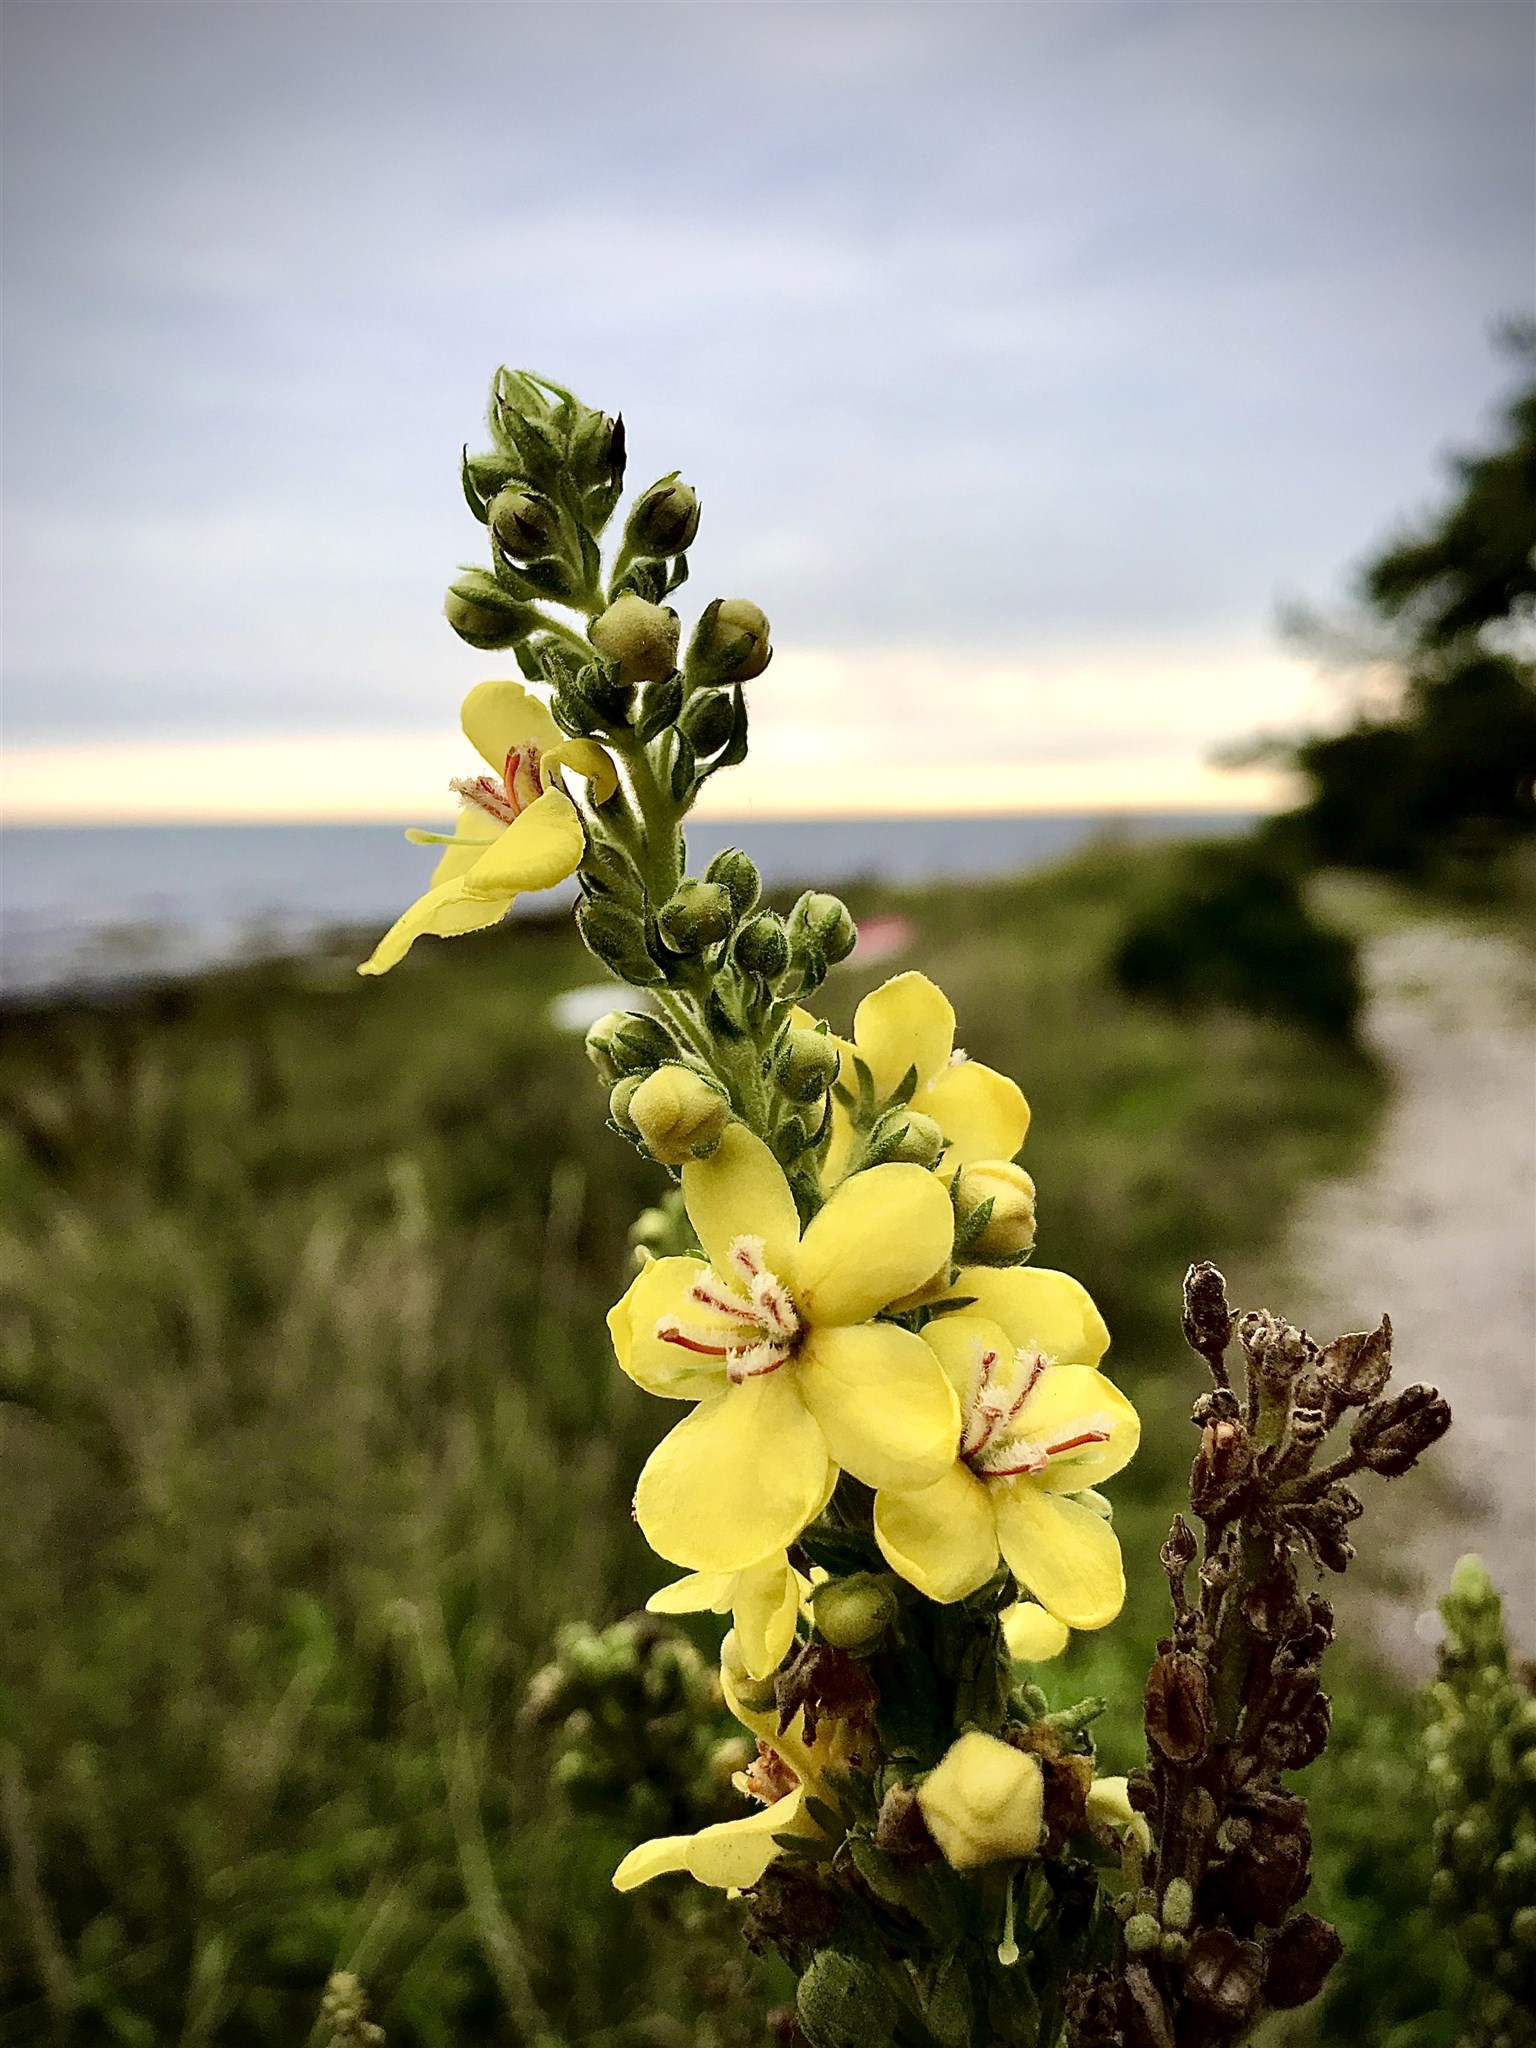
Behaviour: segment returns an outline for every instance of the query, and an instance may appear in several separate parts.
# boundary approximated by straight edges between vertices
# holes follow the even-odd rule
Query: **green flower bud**
[[[734,921],[731,898],[728,890],[721,884],[690,879],[683,881],[658,914],[658,925],[668,945],[682,954],[697,954],[728,936]]]
[[[589,1028],[585,1042],[587,1054],[602,1078],[611,1083],[629,1073],[648,1073],[664,1061],[675,1057],[676,1047],[669,1032],[659,1019],[647,1014],[618,1010],[607,1013]]]
[[[610,418],[599,411],[583,408],[582,415],[571,432],[568,461],[570,478],[578,490],[596,492],[606,499],[615,499],[622,482],[626,461],[625,435],[622,417]]]
[[[488,508],[487,523],[503,553],[515,561],[529,561],[555,553],[560,543],[560,517],[556,507],[549,499],[520,483],[500,491]]]
[[[1193,1915],[1193,1896],[1191,1886],[1185,1878],[1175,1877],[1167,1884],[1162,1903],[1162,1920],[1165,1927],[1176,1932],[1188,1931]]]
[[[613,1122],[630,1135],[639,1135],[630,1113],[630,1107],[634,1096],[643,1084],[646,1077],[632,1074],[621,1079],[612,1089],[609,1099],[609,1112]]]
[[[834,1949],[825,1949],[816,1955],[800,1980],[796,1995],[796,2011],[801,2029],[813,2048],[886,2048],[893,2035],[897,2009],[889,1987],[870,1963]]]
[[[1158,1920],[1151,1913],[1140,1913],[1132,1916],[1125,1926],[1124,1933],[1125,1945],[1129,1953],[1136,1955],[1149,1953],[1161,1946],[1162,1929]]]
[[[825,1033],[792,1027],[781,1038],[775,1059],[775,1075],[783,1092],[794,1102],[808,1104],[825,1096],[839,1070],[839,1049]]]
[[[841,961],[851,953],[857,942],[857,926],[846,906],[836,897],[820,892],[805,892],[790,912],[788,929],[792,950],[811,948],[831,964]]]
[[[716,1150],[730,1118],[729,1105],[720,1091],[691,1069],[678,1065],[663,1065],[641,1081],[625,1103],[628,1117],[654,1158],[664,1165],[679,1166]]]
[[[686,701],[679,721],[680,727],[700,757],[706,758],[720,751],[728,743],[734,726],[735,709],[729,693],[716,689],[693,690]]]
[[[649,487],[635,502],[626,526],[624,547],[630,554],[649,557],[672,557],[686,550],[697,534],[700,512],[696,493],[674,473]]]
[[[761,892],[761,878],[755,865],[745,853],[735,848],[726,848],[714,856],[706,870],[706,880],[725,886],[730,896],[733,910],[738,918],[746,916],[757,905]]]
[[[771,657],[769,621],[759,607],[747,599],[714,600],[703,612],[688,647],[687,670],[691,684],[745,683],[763,673]]]
[[[649,985],[663,978],[661,971],[646,950],[644,925],[638,915],[602,898],[587,898],[577,905],[576,922],[583,941],[594,955],[626,981],[639,986]]]
[[[1031,1177],[1013,1162],[987,1161],[961,1168],[954,1189],[958,1239],[962,1241],[965,1257],[982,1263],[1013,1258],[1033,1247],[1035,1235],[1035,1189]],[[991,1211],[975,1236],[966,1237],[966,1225],[974,1220],[984,1204],[991,1202]]]
[[[941,1128],[934,1119],[920,1112],[893,1110],[882,1117],[871,1135],[874,1148],[882,1162],[912,1163],[925,1167],[932,1166],[942,1154],[946,1142]]]
[[[486,571],[469,570],[450,587],[444,603],[445,615],[454,631],[469,644],[483,650],[503,649],[528,636],[540,623],[536,610],[505,592]]]
[[[631,592],[620,597],[595,620],[589,630],[590,640],[602,655],[618,664],[619,680],[625,684],[664,680],[675,670],[680,628],[676,613],[669,608],[651,604]]]
[[[853,1652],[868,1651],[880,1641],[896,1618],[897,1600],[888,1578],[870,1573],[857,1573],[844,1578],[831,1580],[817,1588],[812,1605],[817,1632],[833,1647]]]
[[[735,962],[745,971],[773,981],[786,972],[790,961],[790,942],[783,919],[774,913],[765,911],[750,919],[737,933],[732,949]]]

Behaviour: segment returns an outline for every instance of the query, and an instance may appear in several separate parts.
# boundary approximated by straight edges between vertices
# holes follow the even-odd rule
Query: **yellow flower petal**
[[[580,817],[570,799],[557,789],[540,796],[493,840],[461,880],[468,895],[484,899],[501,899],[504,911],[516,894],[549,888],[569,877],[579,867],[585,851],[585,836]]]
[[[1112,1528],[1091,1510],[1066,1497],[1049,1494],[1028,1478],[988,1483],[1003,1555],[1017,1582],[1070,1629],[1093,1630],[1112,1622],[1123,1605],[1125,1585],[1120,1546]]]
[[[620,1368],[646,1391],[669,1398],[696,1400],[723,1390],[726,1364],[657,1337],[657,1324],[674,1316],[704,1336],[733,1329],[724,1317],[691,1299],[689,1290],[709,1269],[698,1258],[671,1257],[648,1262],[606,1319]]]
[[[739,1575],[728,1573],[694,1573],[657,1590],[646,1602],[647,1612],[668,1614],[704,1612],[723,1613],[729,1611]]]
[[[934,1838],[952,1868],[966,1870],[992,1862],[1032,1856],[1039,1847],[1043,1831],[1044,1779],[1039,1757],[1018,1750],[997,1737],[972,1728],[959,1737],[918,1791],[917,1800]]]
[[[640,1844],[625,1856],[615,1871],[611,1883],[620,1892],[631,1891],[661,1875],[687,1871],[688,1852],[693,1838],[684,1835],[654,1839]]]
[[[1065,1649],[1070,1638],[1069,1628],[1035,1602],[1023,1602],[1008,1608],[1001,1617],[1004,1638],[1010,1657],[1015,1661],[1032,1663],[1052,1660]]]
[[[1080,1445],[1052,1456],[1046,1470],[1038,1475],[1037,1483],[1048,1492],[1079,1492],[1094,1487],[1123,1468],[1135,1454],[1140,1438],[1140,1417],[1126,1396],[1102,1373],[1083,1365],[1051,1366],[1040,1376],[1016,1418],[998,1443],[998,1463],[1008,1464],[1010,1446],[1026,1446],[1039,1453],[1087,1434],[1108,1432],[1108,1441]]]
[[[690,1839],[685,1865],[697,1881],[719,1889],[746,1890],[758,1883],[781,1850],[773,1837],[783,1834],[807,1834],[819,1832],[804,1818],[804,1787],[797,1787],[784,1798],[740,1819],[708,1827]]]
[[[543,703],[516,680],[490,680],[473,687],[461,706],[461,725],[466,737],[499,776],[503,771],[509,752],[532,741],[542,752],[559,746],[564,736]]]
[[[741,1658],[751,1678],[761,1681],[771,1676],[783,1662],[794,1638],[799,1609],[799,1581],[783,1552],[737,1575],[733,1604],[734,1627]]]
[[[968,1060],[944,1068],[920,1093],[913,1106],[936,1119],[948,1141],[946,1166],[969,1165],[984,1160],[1010,1160],[1024,1143],[1030,1120],[1029,1107],[1021,1090],[1011,1079],[982,1064]]]
[[[955,1011],[941,990],[923,974],[911,970],[893,978],[864,998],[855,1012],[854,1041],[859,1055],[870,1069],[878,1097],[888,1096],[898,1085],[910,1067],[916,1066],[919,1085],[932,1079],[945,1067],[954,1045]]]
[[[926,1282],[948,1257],[953,1242],[953,1214],[947,1190],[935,1176],[918,1166],[890,1163],[856,1174],[840,1185],[808,1227],[795,1259],[792,1293],[812,1324],[858,1324]]]
[[[704,1401],[660,1443],[644,1467],[635,1495],[635,1515],[650,1546],[661,1556],[696,1571],[739,1571],[793,1542],[818,1510],[826,1492],[828,1455],[824,1435],[802,1401],[792,1373],[781,1370],[731,1388]]]
[[[688,1164],[681,1173],[685,1207],[706,1254],[718,1272],[729,1276],[731,1246],[738,1237],[747,1236],[762,1240],[767,1267],[781,1278],[787,1278],[799,1233],[798,1213],[784,1173],[766,1145],[741,1123],[730,1124],[715,1152],[708,1159]]]
[[[958,1395],[963,1413],[969,1410],[978,1392],[983,1359],[989,1351],[998,1354],[1000,1364],[993,1377],[1001,1384],[1013,1379],[1018,1370],[1014,1358],[1014,1347],[1002,1326],[977,1314],[962,1312],[939,1317],[923,1330],[923,1341],[934,1351]]]
[[[1004,1328],[1015,1348],[1044,1355],[1051,1363],[1096,1365],[1110,1345],[1109,1333],[1090,1296],[1078,1281],[1063,1273],[1036,1267],[997,1268],[969,1267],[960,1271],[952,1293],[974,1298],[974,1307],[967,1312],[990,1318]]]
[[[894,1324],[869,1323],[847,1328],[816,1328],[804,1345],[798,1363],[798,1380],[804,1402],[820,1427],[833,1460],[869,1486],[922,1487],[938,1479],[955,1455],[960,1421],[958,1400],[927,1344]]]
[[[594,741],[583,739],[563,739],[560,744],[543,755],[540,765],[545,786],[563,786],[560,780],[561,772],[567,770],[582,776],[589,782],[591,799],[600,805],[613,795],[618,785],[616,768],[609,753]]]
[[[368,960],[358,967],[359,974],[378,975],[389,970],[402,959],[417,938],[428,934],[443,937],[459,936],[495,924],[505,914],[510,902],[489,902],[467,896],[462,881],[453,881],[430,890],[409,907],[383,937]]]
[[[932,1486],[916,1491],[880,1490],[874,1503],[874,1531],[882,1554],[894,1570],[930,1599],[945,1603],[959,1600],[986,1583],[997,1568],[999,1556],[995,1522],[985,1486],[957,1461]]]
[[[831,1129],[822,1168],[824,1186],[831,1188],[841,1181],[846,1171],[853,1145],[853,1125],[846,1110],[834,1098]]]

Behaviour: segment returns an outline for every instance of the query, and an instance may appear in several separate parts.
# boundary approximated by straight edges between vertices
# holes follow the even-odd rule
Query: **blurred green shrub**
[[[1352,1035],[1362,999],[1354,941],[1322,926],[1310,912],[1295,870],[1258,839],[1238,839],[1192,845],[1172,857],[1128,919],[1110,958],[1115,982],[1129,994],[1188,1008],[1223,1005],[1296,1022],[1342,1040]]]

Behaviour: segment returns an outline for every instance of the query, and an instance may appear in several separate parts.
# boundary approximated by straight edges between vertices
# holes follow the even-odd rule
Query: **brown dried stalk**
[[[1331,1715],[1318,1673],[1334,1629],[1331,1603],[1302,1585],[1300,1566],[1342,1573],[1355,1553],[1346,1533],[1363,1509],[1348,1481],[1363,1469],[1398,1478],[1450,1427],[1450,1409],[1435,1390],[1417,1384],[1388,1397],[1392,1327],[1340,1337],[1325,1348],[1267,1311],[1232,1316],[1220,1272],[1201,1263],[1186,1276],[1184,1333],[1214,1382],[1193,1408],[1201,1442],[1190,1476],[1191,1508],[1204,1528],[1203,1543],[1179,1514],[1161,1554],[1173,1598],[1174,1630],[1160,1642],[1145,1694],[1148,1766],[1131,1777],[1131,1802],[1150,1824],[1151,1852],[1131,1849],[1114,1967],[1076,1980],[1071,2001],[1071,2048],[1225,2048],[1246,2039],[1266,2012],[1303,2006],[1317,1996],[1342,1949],[1335,1929],[1299,1908],[1309,1886],[1311,1841],[1305,1802],[1281,1781],[1323,1753]],[[1319,1464],[1326,1440],[1350,1411],[1357,1411],[1345,1447]],[[1235,1387],[1226,1361],[1235,1337],[1242,1357],[1242,1388]]]

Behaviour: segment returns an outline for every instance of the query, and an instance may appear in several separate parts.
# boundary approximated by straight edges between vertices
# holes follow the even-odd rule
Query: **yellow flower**
[[[1151,1845],[1150,1828],[1146,1818],[1131,1807],[1128,1795],[1128,1779],[1124,1776],[1094,1778],[1086,1798],[1086,1818],[1090,1824],[1112,1829],[1123,1838],[1129,1836],[1136,1840],[1144,1853],[1149,1853]]]
[[[946,1167],[1012,1159],[1024,1141],[1030,1118],[1028,1103],[1014,1081],[954,1050],[955,1012],[941,990],[923,974],[908,971],[886,982],[862,1000],[855,1013],[852,1048],[843,1043],[844,1053],[855,1052],[871,1072],[877,1101],[886,1100],[913,1067],[918,1077],[910,1108],[935,1119],[947,1140]],[[840,1177],[849,1155],[853,1134],[846,1111],[835,1102],[833,1132],[825,1166],[829,1181]],[[851,1089],[857,1085],[850,1058],[845,1057],[842,1080]]]
[[[1140,1424],[1131,1402],[1096,1368],[1108,1335],[1088,1295],[1074,1279],[1046,1269],[963,1269],[953,1292],[976,1297],[972,1308],[935,1319],[923,1333],[957,1389],[963,1419],[956,1457],[942,1477],[922,1490],[882,1488],[875,1501],[874,1532],[887,1562],[931,1599],[954,1602],[987,1583],[1002,1557],[1018,1583],[1058,1622],[1079,1631],[1103,1627],[1119,1613],[1125,1590],[1119,1543],[1111,1527],[1094,1508],[1069,1496],[1092,1488],[1128,1463],[1138,1444]]]
[[[739,1573],[788,1546],[825,1503],[840,1467],[872,1486],[924,1487],[939,1477],[953,1456],[959,1417],[957,1396],[931,1348],[913,1332],[874,1318],[948,1259],[953,1220],[948,1194],[935,1176],[913,1165],[887,1164],[847,1178],[801,1235],[796,1206],[782,1170],[762,1141],[740,1124],[731,1124],[713,1155],[682,1168],[683,1201],[706,1258],[668,1257],[647,1264],[608,1319],[618,1363],[648,1391],[698,1404],[654,1451],[639,1479],[634,1509],[642,1531],[657,1553],[696,1572]]]
[[[623,1859],[611,1880],[618,1891],[630,1891],[660,1875],[685,1871],[704,1884],[727,1890],[745,1890],[756,1884],[781,1852],[776,1835],[817,1836],[821,1831],[805,1809],[808,1796],[835,1805],[835,1793],[828,1776],[848,1759],[847,1724],[822,1716],[814,1744],[805,1742],[803,1712],[782,1732],[774,1709],[758,1712],[744,1707],[733,1679],[742,1675],[745,1662],[734,1634],[728,1634],[722,1647],[721,1686],[731,1714],[758,1739],[758,1761],[733,1781],[741,1792],[762,1802],[760,1810],[687,1836],[661,1837],[640,1845]]]
[[[595,799],[602,802],[616,787],[616,774],[610,756],[593,742],[566,740],[542,703],[516,681],[496,680],[477,685],[464,700],[460,717],[465,735],[495,772],[452,784],[462,803],[453,836],[411,829],[406,836],[414,842],[445,847],[427,892],[396,921],[358,972],[374,976],[390,970],[421,935],[459,936],[499,922],[520,893],[552,887],[577,871],[586,847],[580,814],[557,780],[562,767],[589,778]]]
[[[930,1832],[953,1869],[966,1870],[992,1862],[1032,1855],[1039,1847],[1043,1830],[1043,1775],[1039,1759],[979,1730],[972,1730],[960,1736],[919,1789],[916,1797]]]
[[[809,1586],[791,1566],[783,1549],[738,1573],[694,1573],[659,1590],[647,1602],[648,1611],[662,1613],[731,1612],[735,1638],[746,1673],[754,1680],[765,1680],[780,1668],[794,1639],[797,1620]]]

